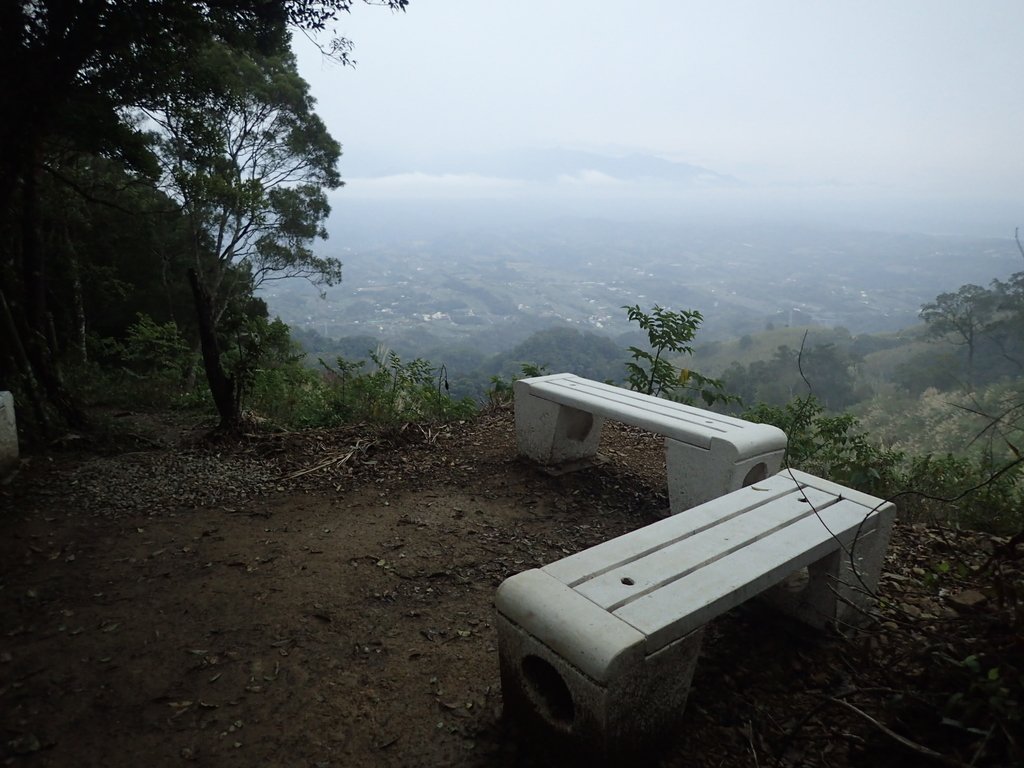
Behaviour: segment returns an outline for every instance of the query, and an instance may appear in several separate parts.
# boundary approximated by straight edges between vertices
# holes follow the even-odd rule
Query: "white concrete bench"
[[[892,504],[803,473],[787,471],[538,569],[525,571],[503,581],[496,594],[502,687],[506,711],[597,755],[625,754],[657,742],[678,725],[685,704],[705,623],[760,592],[788,613],[815,627],[856,623],[877,583],[895,509]],[[801,593],[771,588],[806,568],[809,577]]]
[[[671,512],[677,513],[774,474],[780,469],[787,441],[782,430],[767,424],[757,424],[565,373],[517,380],[514,384],[516,430],[519,453],[541,464],[550,465],[595,458],[605,417],[646,429],[665,437],[668,486]]]
[[[11,391],[0,391],[0,480],[4,479],[17,468],[19,461],[19,445],[16,424],[14,400]]]

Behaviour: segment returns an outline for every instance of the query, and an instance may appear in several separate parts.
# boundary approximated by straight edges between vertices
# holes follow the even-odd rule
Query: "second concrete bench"
[[[774,474],[780,469],[788,438],[775,426],[754,423],[564,373],[518,380],[514,384],[516,431],[519,453],[543,465],[557,465],[596,457],[605,417],[640,427],[665,437],[668,489],[671,511],[677,513]]]

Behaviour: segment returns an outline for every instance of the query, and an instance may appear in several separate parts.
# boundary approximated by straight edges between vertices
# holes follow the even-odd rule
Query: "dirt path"
[[[553,479],[516,460],[510,413],[498,410],[472,423],[373,436],[355,429],[265,437],[237,447],[194,447],[194,438],[133,416],[136,447],[100,454],[81,450],[34,457],[2,495],[0,705],[0,758],[15,766],[367,766],[537,766],[549,764],[543,746],[519,738],[514,725],[502,720],[492,599],[502,579],[653,521],[667,509],[660,443],[647,433],[613,428],[605,443],[609,464]],[[750,605],[716,621],[708,633],[683,731],[662,765],[892,765],[923,759],[847,709],[821,705],[842,690],[895,687],[886,666],[900,657],[902,635],[878,627],[854,641],[815,637]],[[885,585],[896,588],[913,577],[911,562],[891,563]],[[884,695],[857,700],[877,715]],[[921,562],[932,555],[908,544]],[[934,748],[959,747],[955,738]]]

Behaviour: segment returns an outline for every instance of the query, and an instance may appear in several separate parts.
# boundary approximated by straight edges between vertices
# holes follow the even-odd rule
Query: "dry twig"
[[[364,444],[362,440],[357,440],[355,446],[347,453],[334,456],[316,465],[302,469],[281,477],[278,481],[292,480],[307,474],[325,469],[332,466],[342,466],[348,462],[357,452],[365,453],[376,441],[371,441]]]
[[[894,731],[851,703],[838,698],[831,697],[829,701],[845,708],[872,724],[882,732],[902,745],[920,754],[936,760],[945,765],[954,766],[958,768],[969,768],[968,764],[943,754],[910,740]]]

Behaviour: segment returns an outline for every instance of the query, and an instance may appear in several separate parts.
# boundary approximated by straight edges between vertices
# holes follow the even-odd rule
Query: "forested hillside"
[[[256,365],[282,338],[253,292],[263,281],[291,275],[330,285],[341,277],[339,262],[313,254],[311,241],[326,236],[327,191],[339,186],[340,145],[329,135],[298,72],[290,46],[291,31],[314,33],[349,9],[351,2],[188,3],[169,0],[147,4],[47,2],[9,5],[2,16],[0,100],[8,117],[0,128],[0,240],[5,255],[0,270],[0,378],[19,393],[31,435],[86,425],[79,382],[97,385],[110,372],[193,381],[201,365],[223,427],[236,429]],[[332,48],[337,59],[347,58],[347,42],[338,38]],[[392,9],[403,9],[407,0],[388,0]]]

